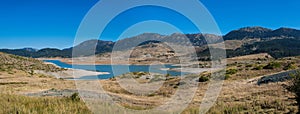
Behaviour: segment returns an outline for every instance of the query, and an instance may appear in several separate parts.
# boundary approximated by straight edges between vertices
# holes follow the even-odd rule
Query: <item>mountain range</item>
[[[246,27],[234,30],[223,36],[216,35],[212,34],[183,34],[175,33],[171,35],[163,35],[152,33],[146,33],[138,35],[133,37],[120,40],[116,42],[110,41],[90,40],[83,42],[76,46],[60,50],[61,49],[49,48],[41,49],[39,50],[30,48],[16,49],[0,49],[0,52],[3,52],[22,56],[29,57],[37,58],[44,57],[59,57],[68,58],[72,57],[72,50],[76,49],[80,50],[80,54],[75,54],[75,56],[89,56],[95,54],[101,54],[111,52],[116,44],[120,43],[122,46],[117,48],[117,50],[125,50],[137,46],[133,42],[149,40],[150,41],[140,43],[139,45],[144,45],[150,42],[159,42],[155,40],[164,41],[170,41],[174,42],[187,43],[180,40],[176,39],[183,35],[187,37],[194,47],[203,48],[197,52],[199,56],[209,56],[209,50],[207,47],[208,44],[217,44],[222,42],[221,38],[223,38],[226,45],[227,57],[231,57],[245,55],[249,54],[264,53],[268,53],[274,57],[277,58],[292,56],[296,56],[300,55],[300,30],[289,28],[281,28],[274,30],[266,28],[260,27]],[[228,48],[233,46],[234,44],[236,48]],[[92,50],[96,47],[95,51]]]

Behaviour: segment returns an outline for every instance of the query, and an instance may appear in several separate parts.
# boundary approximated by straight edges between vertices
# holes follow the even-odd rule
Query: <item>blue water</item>
[[[84,70],[102,72],[107,72],[111,74],[107,74],[95,76],[85,76],[80,79],[108,79],[112,77],[117,76],[130,72],[150,72],[164,74],[169,74],[172,76],[179,76],[187,74],[187,73],[167,70],[161,70],[161,68],[178,68],[178,67],[170,65],[129,65],[73,65],[64,63],[58,60],[45,60],[45,62],[49,62],[53,63],[62,68],[69,68],[80,69]]]

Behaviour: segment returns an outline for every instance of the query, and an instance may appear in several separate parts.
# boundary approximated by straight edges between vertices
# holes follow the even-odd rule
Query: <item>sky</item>
[[[39,49],[48,47],[61,49],[73,46],[73,42],[78,28],[82,20],[86,14],[99,0],[2,0],[0,3],[0,48],[18,49],[19,48],[30,47]],[[267,28],[276,29],[280,27],[287,27],[300,29],[300,17],[299,13],[300,9],[300,0],[200,0],[208,10],[214,18],[222,33],[225,34],[232,30],[238,29],[242,27],[251,26],[262,26]],[[181,15],[166,9],[158,7],[145,6],[127,11],[115,18],[109,25],[110,25],[101,36],[100,40],[116,40],[117,34],[121,34],[121,31],[125,30],[130,27],[130,25],[139,20],[151,19],[156,20],[167,20],[167,22],[171,23],[185,33],[193,33],[197,32],[194,27],[186,18]],[[154,32],[166,35],[173,33],[175,29],[168,29],[171,27],[163,27],[164,23],[156,23],[157,25],[153,21],[148,23],[144,23],[143,27],[150,26],[138,31],[130,31],[123,37],[128,37],[137,35],[143,32]],[[120,4],[116,3],[114,7],[116,7]]]

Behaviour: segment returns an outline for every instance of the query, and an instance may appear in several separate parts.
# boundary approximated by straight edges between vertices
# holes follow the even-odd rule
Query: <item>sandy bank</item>
[[[54,76],[59,79],[69,79],[80,78],[86,76],[93,76],[100,75],[111,74],[107,72],[98,72],[85,70],[79,69],[74,69],[68,68],[64,71],[56,72],[51,72],[39,71],[35,71],[35,73],[45,74],[46,75],[50,75]],[[60,67],[55,64],[50,62],[43,62],[46,64],[51,64],[57,67]]]
[[[172,68],[174,69],[169,69],[173,71],[184,72],[197,74],[207,71],[215,71],[219,69],[213,68]]]

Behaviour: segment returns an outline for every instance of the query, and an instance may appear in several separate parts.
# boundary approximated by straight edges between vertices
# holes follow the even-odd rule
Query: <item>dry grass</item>
[[[293,70],[291,69],[285,69],[289,66],[287,65],[292,65],[294,70],[300,66],[300,59],[298,58],[284,58],[275,60],[267,54],[254,54],[256,55],[252,55],[237,57],[228,59],[227,69],[234,69],[238,71],[236,74],[230,75],[230,76],[232,80],[249,79],[266,75],[277,73],[289,70]],[[281,65],[278,68],[268,69],[263,68],[269,64],[270,63],[277,63]]]
[[[27,73],[32,75],[33,71],[36,70],[43,70],[49,72],[55,72],[64,70],[64,69],[56,67],[56,66],[49,64],[44,64],[42,61],[31,58],[28,58],[14,55],[8,54],[7,54],[0,52],[0,71],[5,71],[10,73],[11,74],[15,73],[12,71],[14,70],[18,70],[22,71],[27,72]]]
[[[0,76],[0,89],[1,93],[16,94],[21,94],[34,92],[48,90],[53,88],[58,89],[74,89],[76,88],[73,81],[63,80],[57,79],[54,77],[41,74],[28,75],[26,72],[20,71],[15,70],[15,72],[14,74],[10,74],[6,72],[2,72]]]
[[[256,67],[253,65],[242,64],[244,66],[237,66],[241,64],[238,64],[234,64],[227,69],[237,69],[241,68],[244,70],[239,70],[235,73],[231,73],[232,77],[224,82],[223,88],[215,105],[210,109],[209,113],[218,114],[245,113],[295,113],[298,111],[295,99],[294,98],[294,94],[286,90],[285,86],[288,85],[288,82],[282,82],[259,85],[258,86],[256,82],[261,76],[282,71],[284,64],[279,68],[270,70],[265,69],[261,70],[245,70],[250,67]],[[154,94],[152,94],[147,97],[143,96],[144,97],[139,96],[129,93],[129,95],[125,89],[120,90],[120,87],[115,80],[105,81],[107,85],[105,86],[107,91],[121,95],[120,98],[123,99],[122,94],[128,95],[126,98],[126,103],[123,102],[125,107],[136,109],[145,109],[144,105],[150,105],[147,100],[155,103],[151,105],[158,105],[165,101],[161,98],[168,99],[168,95],[172,95],[172,92],[167,94],[167,96],[162,95],[156,93],[162,93],[169,90],[176,91],[176,89],[172,90],[173,87],[178,80],[173,79],[165,82],[165,85],[160,88],[159,91]],[[199,113],[199,107],[205,92],[207,89],[207,82],[203,83],[199,83],[199,87],[197,91],[193,101],[187,109],[182,113],[187,114],[195,114]],[[295,60],[288,60],[284,59],[282,60],[275,60],[278,62],[291,62]],[[265,65],[272,60],[266,60],[261,63]],[[137,103],[135,100],[138,98],[144,102]]]
[[[221,92],[215,105],[210,109],[209,113],[218,114],[245,113],[296,113],[298,110],[294,98],[294,94],[287,91],[284,86],[288,84],[287,82],[274,83],[259,85],[256,84],[256,80],[261,76],[282,71],[283,68],[287,62],[295,63],[295,66],[299,66],[300,60],[299,58],[287,58],[276,61],[283,64],[280,68],[273,69],[251,70],[258,65],[266,65],[270,62],[275,61],[275,60],[271,58],[258,60],[253,55],[254,59],[250,57],[242,60],[234,60],[228,65],[228,69],[236,69],[237,73],[230,73],[230,79],[224,81],[222,92]],[[50,76],[39,74],[31,74],[26,71],[16,69],[12,69],[9,71],[0,71],[0,103],[0,113],[29,113],[33,114],[44,113],[65,113],[69,114],[78,113],[91,113],[82,101],[73,101],[69,98],[45,97],[28,97],[20,95],[25,93],[41,91],[52,89],[76,89],[73,81],[60,80]],[[144,95],[134,94],[127,91],[120,86],[115,79],[107,80],[101,80],[100,82],[108,93],[111,96],[120,104],[125,107],[138,110],[142,110],[152,108],[163,104],[176,90],[180,83],[178,78],[168,78],[164,83],[159,89],[159,90],[151,94]],[[199,87],[192,101],[189,106],[183,113],[186,114],[195,114],[199,113],[199,108],[208,86],[208,82],[199,83]],[[137,72],[136,76],[132,76],[139,82],[144,83],[148,83],[152,81],[142,79]]]
[[[294,99],[294,94],[289,92],[282,86],[286,82],[280,83],[276,83],[265,85],[259,86],[255,84],[247,83],[247,81],[237,82],[232,82],[226,81],[224,85],[223,89],[217,101],[212,108],[207,112],[210,114],[233,114],[248,113],[252,114],[261,113],[274,113],[278,114],[287,113],[295,114],[298,111],[296,103]],[[198,91],[193,101],[189,107],[182,114],[199,114],[199,105],[201,102],[203,94],[203,91],[199,90]]]
[[[41,114],[39,113],[48,114],[91,114],[90,110],[89,110],[83,102],[79,101],[73,101],[69,98],[65,98],[47,97],[29,97],[17,95],[7,94],[0,94],[1,99],[0,100],[0,113],[3,114]]]

